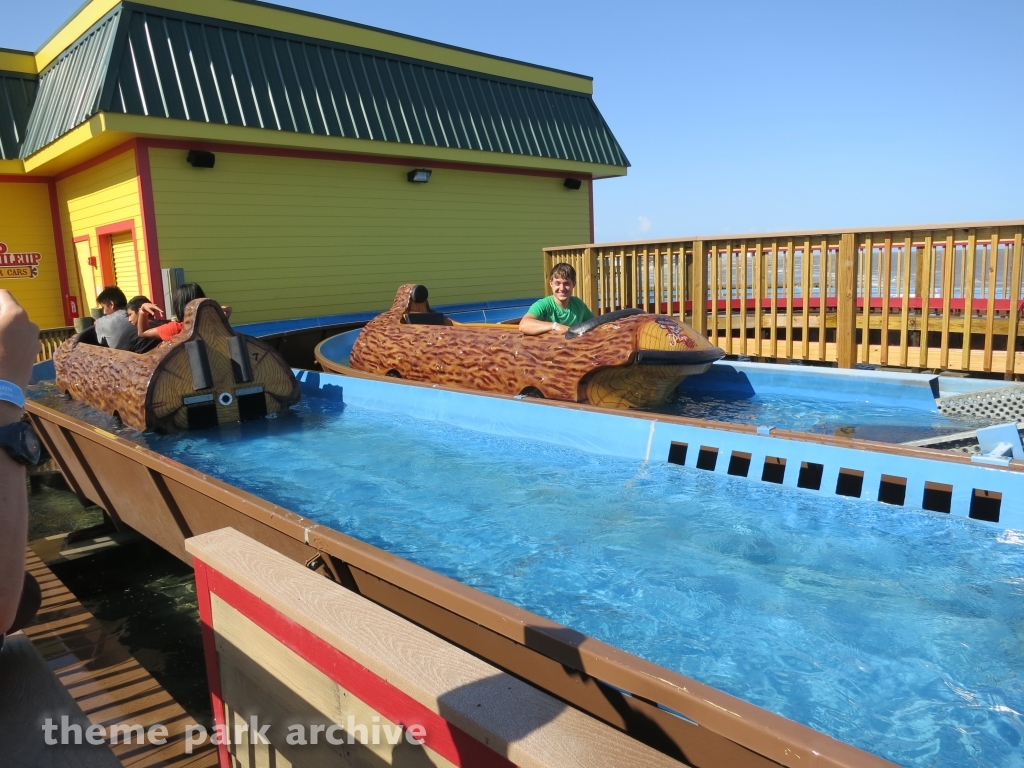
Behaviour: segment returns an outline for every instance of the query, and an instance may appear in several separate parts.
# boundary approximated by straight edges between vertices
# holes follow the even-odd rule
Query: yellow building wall
[[[134,222],[138,257],[139,278],[119,279],[119,283],[130,299],[137,285],[141,287],[141,292],[150,295],[151,287],[148,273],[134,152],[130,149],[97,165],[57,181],[57,187],[69,272],[75,272],[75,283],[81,267],[77,263],[74,238],[89,235],[90,253],[100,262],[102,250],[100,240],[96,233],[97,228],[129,220]],[[80,295],[82,314],[86,315],[95,306],[94,297]],[[102,290],[100,272],[97,268],[96,275],[97,284]]]
[[[13,277],[9,275],[20,273],[32,274],[27,268],[5,266],[0,256],[0,287],[9,291],[28,312],[31,319],[42,328],[65,327],[65,322],[48,188],[46,183],[0,183],[0,241],[10,253],[40,253],[37,277]]]
[[[575,192],[564,188],[562,178],[436,168],[428,184],[409,184],[405,175],[413,166],[291,158],[218,152],[214,169],[194,169],[186,163],[184,150],[150,149],[155,214],[162,267],[184,267],[186,280],[200,283],[208,295],[234,307],[233,322],[294,318],[387,308],[401,283],[417,282],[428,286],[432,303],[441,304],[543,295],[541,247],[589,241],[589,201],[586,187]]]

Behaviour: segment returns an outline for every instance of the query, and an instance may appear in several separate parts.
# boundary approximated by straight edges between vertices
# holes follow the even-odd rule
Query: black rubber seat
[[[409,324],[426,325],[433,325],[440,326],[449,324],[448,320],[442,312],[430,312],[407,313],[403,317],[404,322]]]

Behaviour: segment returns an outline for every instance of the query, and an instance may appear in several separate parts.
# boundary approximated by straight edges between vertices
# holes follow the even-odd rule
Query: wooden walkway
[[[212,768],[217,765],[216,750],[207,744],[194,750],[192,755],[185,755],[184,731],[186,726],[195,722],[159,684],[75,597],[32,551],[27,552],[27,569],[38,581],[42,590],[43,602],[35,622],[23,631],[91,723],[108,727],[114,724],[140,724],[146,729],[155,724],[164,724],[170,733],[164,746],[119,743],[111,748],[125,768],[172,766],[176,768]],[[34,765],[63,765],[58,755],[69,747],[43,747],[46,759]],[[35,702],[35,734],[24,734],[24,738],[42,740],[40,702]],[[68,761],[69,765],[93,765]],[[54,715],[58,723],[61,712]],[[186,670],[191,675],[198,670]]]

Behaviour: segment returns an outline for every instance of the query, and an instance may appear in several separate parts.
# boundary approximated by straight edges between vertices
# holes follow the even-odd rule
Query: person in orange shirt
[[[152,303],[144,303],[137,309],[137,333],[140,338],[156,338],[163,342],[169,340],[182,331],[185,308],[190,302],[196,299],[207,298],[200,285],[193,283],[186,283],[176,289],[172,302],[174,314],[177,320],[171,320],[153,328],[149,328],[149,317],[161,317],[165,314],[161,308]],[[230,318],[232,307],[222,305],[222,310],[226,319]]]

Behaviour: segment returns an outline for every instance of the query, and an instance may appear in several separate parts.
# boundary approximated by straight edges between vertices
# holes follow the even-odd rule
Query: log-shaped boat
[[[290,368],[276,351],[262,341],[236,333],[227,322],[217,301],[199,298],[187,305],[181,332],[144,354],[98,346],[94,327],[86,330],[63,343],[53,355],[57,390],[121,420],[123,424],[138,430],[195,429],[279,414],[300,400],[299,386]]]
[[[645,408],[664,403],[684,378],[702,373],[725,353],[687,325],[672,317],[628,309],[603,315],[573,327],[564,334],[523,335],[514,325],[459,324],[430,309],[426,287],[410,284],[398,288],[392,307],[365,325],[352,349],[350,367],[368,373],[482,391],[516,395],[524,394],[614,408]],[[318,354],[318,360],[326,370],[342,372],[346,369]]]

